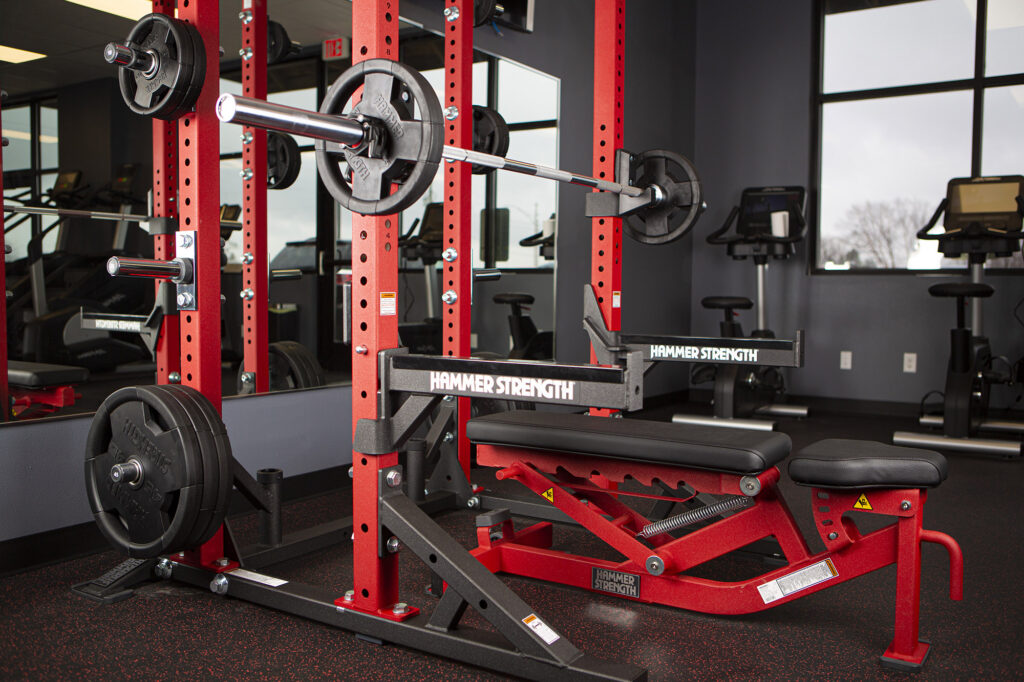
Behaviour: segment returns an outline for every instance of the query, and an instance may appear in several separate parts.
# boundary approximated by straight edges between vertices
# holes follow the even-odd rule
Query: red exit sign
[[[350,54],[350,39],[346,37],[337,37],[324,40],[322,46],[322,60],[329,61],[349,58]]]

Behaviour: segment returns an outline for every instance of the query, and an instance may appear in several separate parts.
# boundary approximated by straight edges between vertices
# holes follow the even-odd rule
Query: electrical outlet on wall
[[[916,373],[917,359],[917,354],[912,352],[905,352],[903,355],[903,373]]]
[[[852,351],[848,350],[840,350],[840,370],[852,370]]]

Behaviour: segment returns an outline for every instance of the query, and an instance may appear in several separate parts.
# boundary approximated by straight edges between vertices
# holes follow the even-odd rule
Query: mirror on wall
[[[111,255],[151,258],[154,252],[148,223],[5,213],[5,270],[9,292],[6,325],[11,383],[18,420],[92,412],[117,387],[155,382],[153,330],[162,299],[150,280],[110,279],[104,266]],[[152,123],[124,107],[113,70],[103,63],[84,69],[81,82],[67,74],[51,83],[25,65],[0,64],[8,96],[3,105],[3,174],[5,203],[148,215],[152,201]],[[272,189],[268,191],[269,336],[272,391],[349,382],[350,357],[345,312],[345,284],[351,271],[351,215],[336,205],[317,177],[313,139],[294,136],[271,144]],[[475,283],[471,346],[492,356],[549,359],[553,356],[555,245],[558,183],[498,171],[472,175],[473,267],[501,270],[501,278]],[[473,101],[484,132],[480,145],[494,144],[499,131],[507,142],[500,155],[548,166],[558,166],[559,80],[528,66],[478,51],[473,64]],[[402,235],[399,308],[402,342],[415,352],[440,352],[440,204],[443,200],[439,178],[422,199],[399,216]],[[222,345],[223,391],[226,397],[252,392],[242,369],[242,263],[245,258],[240,215],[244,177],[240,128],[221,126]],[[325,28],[299,15],[291,27],[287,7],[274,17],[302,47],[268,69],[269,101],[316,110],[330,84],[350,63],[348,56],[324,62],[320,46]],[[443,37],[404,22],[400,32],[400,59],[421,72],[438,92],[443,92]],[[241,93],[241,64],[238,58],[221,60],[220,91]],[[96,20],[95,32],[119,37],[132,22]],[[332,36],[351,30],[345,15]],[[225,37],[225,55],[237,54]],[[34,90],[33,83],[46,83],[45,91]],[[123,317],[118,324],[96,322]],[[46,68],[42,58],[32,69]]]

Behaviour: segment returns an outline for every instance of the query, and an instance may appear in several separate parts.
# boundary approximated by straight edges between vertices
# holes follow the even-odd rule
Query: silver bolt
[[[761,483],[755,476],[743,476],[740,482],[742,492],[748,496],[753,496],[758,494],[761,489]]]
[[[467,508],[471,509],[475,509],[480,507],[481,503],[479,496],[471,496],[467,501]]]
[[[443,438],[443,442],[448,443],[449,443],[453,442],[455,438],[453,433],[449,431],[444,434]]]
[[[254,174],[253,169],[247,167],[239,172],[240,177],[244,180],[249,180],[253,178]]]
[[[400,543],[396,536],[391,536],[386,543],[386,548],[388,552],[393,554],[398,552],[400,548]]]
[[[460,14],[459,8],[455,6],[450,6],[445,8],[443,13],[445,18],[447,22],[453,22],[457,20]]]
[[[179,234],[179,245],[182,247],[190,247],[193,243],[193,238],[191,234]]]
[[[452,402],[455,400],[455,396],[449,395],[445,395],[447,396],[444,396],[443,400],[447,402]]]
[[[154,574],[159,578],[164,579],[168,579],[172,576],[173,565],[167,558],[161,558],[154,568]]]
[[[350,479],[354,478],[354,467],[349,467],[348,472],[348,476]]]
[[[211,580],[209,587],[214,594],[223,595],[227,593],[229,585],[229,581],[226,575],[220,574]]]
[[[356,346],[355,351],[358,354],[365,354],[368,352],[368,348],[364,345],[360,345]]]
[[[645,565],[648,572],[652,575],[661,575],[664,571],[665,567],[662,559],[656,555],[652,555],[646,560]]]
[[[910,501],[906,500],[903,500],[900,505],[900,509],[904,511],[910,510],[912,505],[911,505]]]
[[[244,24],[250,24],[253,20],[253,15],[252,11],[248,10],[244,10],[239,13],[238,17],[242,22]]]
[[[450,105],[444,109],[444,114],[445,118],[450,121],[457,119],[459,115],[459,109],[454,105]]]
[[[176,299],[177,304],[179,308],[186,308],[190,307],[194,305],[194,297],[191,293],[187,292],[182,292],[177,294]]]
[[[142,477],[142,469],[140,463],[135,459],[130,459],[123,463],[114,464],[111,469],[109,475],[111,480],[115,483],[125,483],[132,485],[139,483]]]
[[[392,612],[395,615],[403,615],[409,611],[407,603],[399,602],[393,605]]]
[[[400,92],[400,99],[405,102],[409,102],[411,98],[409,91],[403,88]]]
[[[252,142],[254,138],[253,134],[248,131],[244,131],[240,137],[243,144],[248,144]]]
[[[458,254],[457,250],[453,247],[449,247],[442,252],[442,258],[447,262],[453,262],[457,260]]]
[[[388,486],[394,488],[400,486],[402,482],[402,476],[401,472],[397,469],[391,469],[386,475],[386,482]]]
[[[255,372],[243,372],[241,376],[241,380],[243,384],[249,384],[254,382],[255,378]]]
[[[228,566],[230,563],[230,559],[226,557],[221,557],[215,561],[217,566],[224,567]]]
[[[241,258],[241,261],[244,265],[248,265],[254,263],[254,258],[253,254],[249,252],[244,252]]]
[[[179,372],[171,372],[168,376],[168,382],[172,384],[180,384],[181,380],[181,376]]]
[[[453,290],[449,289],[442,294],[441,299],[445,304],[449,305],[453,305],[457,301],[458,297],[457,293]]]
[[[838,533],[834,532],[829,533],[828,538],[830,540],[836,540],[838,537]]]
[[[250,288],[246,288],[241,291],[239,295],[243,299],[248,301],[254,299],[254,291]]]
[[[252,58],[253,54],[252,48],[248,47],[244,47],[239,50],[239,54],[243,60],[247,60]]]
[[[354,590],[347,590],[343,597],[344,601],[350,602],[354,600],[355,592]]]

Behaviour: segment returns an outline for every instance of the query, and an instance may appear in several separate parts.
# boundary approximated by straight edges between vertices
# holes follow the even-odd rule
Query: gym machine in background
[[[1013,384],[1013,369],[1007,362],[999,366],[982,328],[982,299],[992,296],[993,288],[982,282],[985,262],[989,256],[1004,257],[1020,251],[1024,216],[1024,176],[954,178],[949,181],[946,195],[927,224],[916,234],[919,239],[939,240],[939,252],[950,259],[967,255],[971,282],[935,284],[928,289],[931,296],[956,299],[957,326],[950,331],[950,349],[941,414],[921,414],[920,425],[942,429],[942,434],[897,432],[892,436],[895,444],[938,448],[959,452],[1011,459],[1021,458],[1024,423],[990,418],[989,405],[992,384]],[[984,431],[1016,435],[1014,440],[978,437]],[[943,233],[931,233],[944,213]],[[970,327],[967,326],[966,303],[971,299]]]
[[[795,245],[805,237],[807,227],[804,215],[805,191],[803,187],[761,187],[744,189],[738,206],[734,206],[722,227],[707,237],[707,243],[726,246],[729,257],[735,260],[752,259],[757,271],[756,327],[749,336],[756,339],[775,339],[775,334],[767,327],[765,304],[765,281],[769,260],[784,260],[795,254]],[[757,416],[804,418],[808,412],[807,407],[776,402],[785,393],[785,379],[779,367],[754,363],[721,365],[704,362],[693,366],[690,383],[697,384],[713,381],[713,418],[678,413],[672,417],[675,422],[773,431],[776,422],[752,418]],[[724,318],[720,324],[721,336],[725,338],[744,338],[741,326],[735,319],[735,310],[747,310],[755,305],[747,297],[714,296],[701,299],[705,309],[723,310]],[[725,235],[735,223],[735,234]]]

